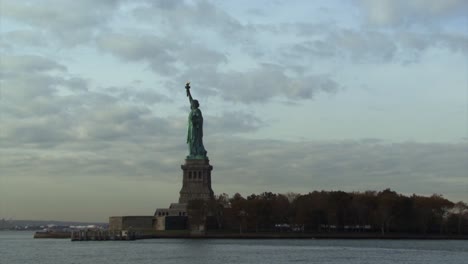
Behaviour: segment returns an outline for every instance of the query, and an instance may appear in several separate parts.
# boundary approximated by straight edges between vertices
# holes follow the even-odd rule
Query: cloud
[[[0,66],[2,69],[2,71],[13,74],[19,70],[27,72],[33,72],[33,73],[46,71],[53,70],[66,71],[66,66],[61,65],[54,61],[41,56],[31,55],[18,55],[14,56],[10,55],[2,55],[2,59],[0,62]]]
[[[161,173],[172,171],[180,162],[179,157],[185,157],[186,116],[157,116],[151,108],[155,104],[163,104],[171,101],[168,97],[155,91],[131,86],[113,87],[98,90],[90,86],[88,81],[69,72],[65,66],[53,60],[40,56],[24,55],[18,56],[8,55],[2,62],[2,103],[0,109],[2,116],[2,128],[0,132],[0,144],[3,152],[7,158],[1,159],[2,173],[6,177],[26,176],[45,177],[71,177],[81,175],[96,175],[114,177],[127,177],[131,175],[141,177],[156,177],[155,171]],[[227,112],[217,116],[204,116],[209,119],[207,135],[239,133],[255,130],[261,125],[261,121],[252,114],[240,112]],[[163,180],[172,181],[173,177],[163,176]]]
[[[226,12],[210,2],[201,0],[190,3],[183,1],[164,1],[148,1],[147,5],[134,9],[133,13],[138,19],[156,21],[165,25],[165,30],[173,33],[177,32],[180,38],[184,38],[184,36],[196,36],[200,29],[213,31],[230,40],[249,37],[252,29],[242,24],[236,19]],[[196,32],[190,32],[195,28]]]
[[[138,89],[128,86],[130,87],[112,87],[105,89],[110,93],[116,95],[120,100],[137,104],[153,105],[157,103],[164,102],[170,102],[171,100],[169,97],[153,90],[147,89]]]
[[[441,21],[466,17],[466,13],[468,12],[468,2],[463,0],[450,0],[446,1],[430,0],[416,0],[412,1],[398,0],[383,0],[379,1],[367,0],[360,0],[358,6],[362,7],[369,23],[373,25],[382,26],[409,26],[415,24],[422,26],[434,25]]]
[[[163,101],[168,98],[149,90],[128,88],[111,94],[89,89],[89,82],[85,79],[70,74],[64,66],[52,60],[39,56],[22,55],[24,56],[6,56],[1,65],[2,71],[2,103],[0,107],[2,114],[2,130],[0,134],[3,146],[17,148],[36,148],[40,149],[55,147],[72,142],[89,141],[96,144],[100,141],[116,139],[129,135],[128,140],[135,140],[148,134],[161,132],[171,123],[155,117],[146,105],[150,103]],[[155,125],[161,123],[160,127]]]
[[[215,169],[213,179],[215,191],[233,193],[239,191],[243,193],[269,191],[283,192],[290,191],[306,192],[314,190],[327,189],[351,191],[378,190],[389,187],[404,193],[419,193],[424,194],[441,193],[453,200],[468,199],[462,186],[467,186],[466,143],[419,143],[413,142],[391,143],[376,139],[318,142],[303,141],[297,142],[278,140],[262,140],[239,138],[236,134],[255,130],[264,124],[254,116],[240,112],[227,112],[219,116],[205,115],[205,145]],[[4,177],[18,177],[30,175],[64,181],[68,177],[110,177],[117,179],[147,180],[170,183],[179,186],[180,182],[176,175],[180,175],[179,167],[188,151],[185,143],[186,117],[156,117],[148,109],[128,105],[123,107],[115,97],[105,99],[107,104],[100,104],[94,99],[88,110],[74,115],[45,116],[41,118],[7,119],[3,127],[1,145],[4,156],[0,161]]]
[[[380,63],[389,61],[393,59],[397,50],[396,42],[387,34],[375,31],[361,31],[342,29],[329,32],[325,37],[314,40],[308,40],[294,44],[292,47],[284,51],[285,56],[301,61],[301,58],[308,58],[312,57],[321,58],[338,58],[342,60],[347,60],[355,62],[378,62]]]
[[[2,2],[2,16],[38,29],[51,34],[65,44],[71,46],[88,41],[98,29],[106,24],[112,17],[113,13],[122,1],[114,0],[94,1],[90,0],[76,1],[68,1],[50,0],[44,1],[37,5],[30,2],[7,0]]]
[[[268,191],[284,193],[290,191],[304,193],[315,190],[333,190],[356,191],[392,189],[409,195],[413,193],[428,195],[438,193],[454,201],[467,200],[466,155],[467,144],[442,144],[406,142],[394,144],[379,140],[363,141],[356,140],[320,142],[290,142],[279,140],[258,140],[241,138],[227,133],[205,136],[204,140],[213,168],[212,181],[215,193],[239,193],[246,195]],[[136,130],[136,137],[131,137],[132,129],[120,137],[107,137],[103,140],[84,139],[80,141],[65,141],[59,145],[38,148],[28,145],[4,146],[4,140],[0,141],[2,152],[0,163],[3,178],[8,186],[28,180],[58,184],[58,188],[70,188],[69,194],[60,200],[68,205],[62,209],[62,214],[75,207],[96,212],[93,216],[105,218],[110,214],[127,214],[138,208],[137,213],[149,214],[156,206],[164,206],[176,200],[181,186],[181,173],[180,166],[184,161],[187,150],[184,140],[185,127],[168,126],[169,133],[159,135],[150,129],[145,136]],[[82,208],[83,201],[107,197],[107,201],[88,208]],[[12,205],[27,208],[23,201],[7,200],[7,212],[13,212]],[[52,186],[43,189],[27,191],[31,195],[41,195],[51,191]],[[122,211],[107,209],[117,201],[122,201],[119,205]],[[125,120],[129,114],[117,114],[112,120]],[[157,126],[167,126],[170,119],[156,121]],[[29,198],[27,204],[40,205]],[[111,190],[118,190],[122,184],[127,187],[118,192]],[[70,195],[74,197],[79,195],[80,199],[66,199]],[[137,142],[129,138],[140,138]],[[86,198],[87,191],[92,198]],[[122,121],[112,121],[117,125]],[[96,185],[102,187],[94,189]]]
[[[383,64],[391,62],[396,62],[407,63],[409,59],[416,61],[429,49],[444,49],[452,52],[456,54],[463,54],[468,52],[468,37],[456,33],[436,32],[425,32],[407,31],[401,30],[397,32],[385,32],[377,30],[362,29],[358,30],[344,29],[331,29],[322,36],[317,36],[306,40],[293,43],[284,47],[280,53],[283,57],[282,60],[289,62],[293,61],[301,65],[306,65],[313,61],[323,59],[331,59],[356,63],[376,63]]]
[[[213,71],[195,68],[182,74],[182,79],[190,80],[203,88],[199,89],[205,94],[215,94],[227,101],[250,104],[251,103],[267,102],[276,97],[298,100],[312,99],[316,94],[321,92],[332,93],[338,91],[340,85],[328,75],[321,75],[294,73],[288,73],[289,68],[285,65],[266,64],[262,64],[257,67],[243,71],[232,70],[228,71]]]
[[[183,63],[185,67],[216,67],[220,65],[228,63],[228,59],[225,54],[214,49],[210,49],[199,44],[188,42],[190,43],[184,43],[179,50],[177,56],[179,61]]]
[[[279,65],[263,63],[253,68],[242,71],[232,70],[221,66],[230,62],[226,55],[214,49],[208,48],[194,42],[181,42],[175,39],[165,38],[152,35],[127,35],[115,33],[101,35],[96,42],[101,50],[109,52],[126,61],[147,63],[154,72],[164,77],[177,76],[177,79],[190,80],[202,87],[201,91],[206,95],[217,95],[228,101],[248,103],[267,101],[277,96],[295,100],[311,99],[319,92],[326,92],[331,93],[337,91],[339,84],[326,74],[301,74],[289,73],[294,68],[287,65],[279,64]],[[169,82],[168,90],[175,90],[175,83]]]
[[[16,45],[29,46],[43,47],[48,45],[48,44],[45,37],[41,32],[30,30],[14,30],[3,34],[1,37],[3,41],[7,41]]]
[[[97,44],[101,50],[109,52],[126,61],[135,62],[148,62],[154,71],[163,74],[167,74],[175,71],[174,64],[176,62],[176,58],[171,53],[172,50],[177,49],[177,44],[166,39],[154,36],[135,36],[113,33],[108,34],[103,34],[98,37]]]
[[[3,54],[0,63],[0,67],[2,71],[0,78],[3,90],[3,97],[10,99],[2,105],[9,109],[15,108],[18,110],[24,107],[22,104],[27,104],[30,106],[35,106],[39,107],[29,114],[33,115],[38,114],[44,114],[48,111],[43,111],[47,108],[52,109],[54,106],[48,106],[46,102],[46,97],[53,98],[55,94],[61,91],[78,92],[87,90],[89,86],[88,80],[79,77],[71,76],[68,72],[67,67],[51,59],[42,56],[32,55],[9,55]],[[55,107],[50,113],[57,110]]]
[[[205,119],[207,119],[205,131],[207,136],[214,135],[233,135],[238,133],[242,133],[253,132],[266,125],[262,120],[253,114],[240,111],[228,111],[223,113],[219,116],[205,116]]]
[[[140,62],[147,63],[154,72],[165,76],[177,74],[184,67],[211,66],[215,67],[220,64],[227,62],[226,56],[216,51],[195,43],[187,42],[183,43],[178,40],[164,37],[160,37],[153,35],[130,35],[115,33],[101,34],[97,39],[97,45],[103,51],[108,52],[126,61],[133,62]]]
[[[245,140],[239,139],[233,140],[226,137],[218,140],[213,144],[217,147],[212,151],[212,158],[215,169],[213,181],[227,190],[230,184],[249,183],[250,188],[245,185],[241,188],[247,192],[276,191],[283,192],[291,190],[306,192],[314,190],[327,189],[351,191],[378,190],[389,187],[404,193],[420,193],[424,194],[441,193],[453,199],[468,199],[465,188],[468,184],[466,173],[468,169],[465,161],[467,144],[443,144],[406,142],[400,143],[389,143],[375,140],[369,141],[294,142],[259,140]],[[440,186],[443,181],[444,189]],[[230,149],[229,153],[223,150]],[[236,144],[234,149],[231,144]]]

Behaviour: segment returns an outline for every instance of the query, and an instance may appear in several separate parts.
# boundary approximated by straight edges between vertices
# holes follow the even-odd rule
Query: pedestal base
[[[209,163],[209,159],[186,159],[185,164],[181,166],[183,173],[183,185],[180,194],[179,203],[187,203],[191,200],[198,199],[204,200],[208,200],[213,199],[214,194],[211,185],[211,172],[213,168]]]

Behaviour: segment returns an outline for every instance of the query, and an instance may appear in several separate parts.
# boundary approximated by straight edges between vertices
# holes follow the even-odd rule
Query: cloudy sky
[[[213,186],[215,193],[240,193],[244,195],[266,191],[306,193],[315,190],[363,191],[390,188],[405,194],[441,194],[454,201],[468,199],[468,0],[344,0],[340,1],[274,0],[191,1],[165,0],[45,0],[30,1],[0,0],[0,218],[106,221],[109,215],[151,215],[157,207],[164,207],[177,200],[181,184],[181,166],[187,153],[185,141],[189,106],[184,87],[186,81],[192,81],[192,95],[200,101],[205,120],[204,142],[213,167]]]

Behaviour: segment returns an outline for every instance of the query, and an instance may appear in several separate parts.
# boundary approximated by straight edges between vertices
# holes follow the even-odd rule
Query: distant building
[[[155,220],[154,216],[112,216],[114,217],[109,217],[109,230],[147,230],[154,229],[155,221]]]
[[[13,226],[11,222],[4,219],[0,219],[0,230],[3,229],[8,229],[13,228]]]

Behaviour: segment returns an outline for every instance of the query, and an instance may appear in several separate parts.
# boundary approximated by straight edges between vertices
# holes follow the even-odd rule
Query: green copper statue
[[[189,156],[187,156],[187,159],[206,159],[207,152],[204,147],[202,137],[203,139],[203,118],[201,110],[199,108],[199,104],[198,100],[193,100],[190,91],[190,83],[188,82],[185,87],[186,89],[187,95],[189,98],[191,109],[188,120],[188,128],[187,143],[189,146]]]

